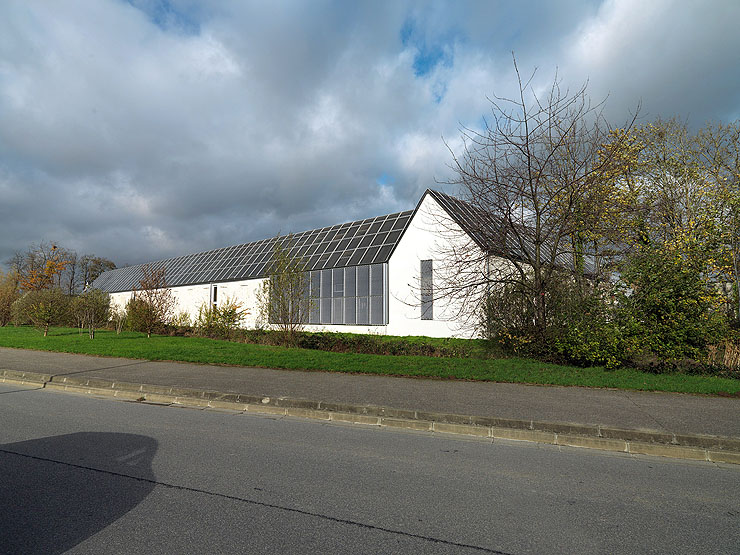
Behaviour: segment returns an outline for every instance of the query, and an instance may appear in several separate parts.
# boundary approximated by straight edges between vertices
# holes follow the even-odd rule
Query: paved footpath
[[[26,380],[58,385],[116,388],[164,393],[171,387],[173,396],[231,400],[282,407],[338,411],[411,420],[494,426],[579,435],[718,449],[740,453],[740,399],[681,394],[567,387],[389,377],[384,376],[217,366],[171,362],[160,362],[0,348],[0,380],[20,382],[22,373],[44,374]],[[711,436],[725,439],[719,444],[706,443]]]

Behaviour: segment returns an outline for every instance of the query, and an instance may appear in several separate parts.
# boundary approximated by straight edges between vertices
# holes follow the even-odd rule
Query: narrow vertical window
[[[344,273],[344,289],[345,293],[344,310],[344,324],[356,324],[356,267],[346,267]]]
[[[310,276],[310,310],[309,323],[314,324],[320,323],[320,319],[321,275],[321,271],[311,271]]]
[[[421,320],[433,320],[433,260],[421,260],[420,269],[421,316]]]
[[[320,322],[323,324],[332,324],[332,269],[323,269],[321,272],[321,288],[320,311]]]
[[[217,305],[217,285],[212,285],[211,288],[211,301],[213,305]]]
[[[370,325],[383,325],[385,322],[384,307],[384,287],[383,264],[370,265]]]

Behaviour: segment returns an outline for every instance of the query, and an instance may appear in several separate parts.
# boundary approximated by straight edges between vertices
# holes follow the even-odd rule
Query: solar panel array
[[[387,262],[411,219],[414,211],[406,211],[299,233],[290,236],[290,244],[283,244],[292,259],[302,261],[308,270],[375,264]],[[265,277],[269,272],[277,238],[273,238],[154,262],[148,265],[153,269],[165,268],[166,283],[171,287],[197,284],[243,280]],[[143,264],[106,271],[94,282],[93,287],[109,292],[129,291],[139,287],[139,283],[143,276]]]

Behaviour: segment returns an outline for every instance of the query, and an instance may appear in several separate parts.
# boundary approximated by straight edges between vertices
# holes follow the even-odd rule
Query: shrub
[[[622,334],[614,315],[614,308],[607,300],[608,291],[593,288],[591,284],[579,284],[566,274],[553,276],[546,288],[545,295],[546,316],[544,336],[540,337],[534,326],[534,304],[531,298],[531,289],[525,284],[508,285],[490,291],[484,301],[481,312],[481,334],[491,341],[500,345],[508,353],[530,356],[582,366],[602,365],[611,368],[619,367],[625,360],[625,349]]]
[[[717,291],[708,285],[703,275],[701,266],[690,259],[672,252],[655,249],[647,249],[630,260],[621,276],[622,286],[619,302],[618,315],[630,356],[634,358],[653,356],[665,361],[687,359],[704,360],[708,345],[719,343],[728,331],[726,319],[719,308],[721,299]]]
[[[142,267],[143,276],[138,287],[134,292],[133,299],[137,301],[132,305],[135,312],[132,321],[133,329],[147,333],[148,338],[153,332],[160,330],[170,322],[177,302],[167,284],[164,268],[155,269],[151,265],[147,264]],[[131,315],[131,311],[127,308],[127,312]]]
[[[127,317],[127,312],[125,308],[121,308],[114,305],[110,310],[110,320],[118,336],[121,332],[126,323]]]
[[[153,313],[152,307],[141,298],[134,296],[128,302],[125,307],[126,317],[125,328],[131,331],[145,332],[149,335],[156,329],[152,324]]]
[[[108,294],[96,289],[92,289],[85,292],[72,300],[70,304],[70,309],[80,330],[87,326],[90,339],[94,339],[95,333],[95,329],[108,321],[110,309],[110,297]]]
[[[187,311],[182,311],[176,315],[170,320],[170,325],[179,328],[188,328],[192,326],[192,321],[190,315]]]
[[[549,329],[550,341],[553,352],[561,361],[581,366],[591,366],[602,365],[609,369],[613,369],[622,365],[625,359],[625,348],[621,330],[614,320],[612,308],[606,303],[601,294],[595,292],[580,298],[576,291],[570,291],[570,295],[566,295],[553,308],[553,321]]]
[[[0,327],[3,327],[12,321],[12,304],[18,299],[20,295],[18,288],[16,277],[12,274],[3,275],[0,271]]]
[[[242,308],[242,304],[232,298],[227,297],[218,305],[213,305],[209,303],[204,303],[199,307],[198,314],[195,321],[194,326],[196,333],[208,337],[215,337],[227,339],[231,338],[236,330],[240,328],[244,318],[248,315],[248,311]]]
[[[29,291],[13,303],[12,307],[14,323],[30,323],[42,331],[47,337],[49,326],[65,324],[69,316],[70,298],[57,288]]]

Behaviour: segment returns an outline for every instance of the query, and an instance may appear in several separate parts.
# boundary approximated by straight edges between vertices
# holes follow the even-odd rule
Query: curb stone
[[[176,406],[233,410],[242,412],[294,417],[440,433],[473,436],[481,438],[525,441],[571,447],[575,447],[694,460],[740,464],[740,438],[700,435],[676,434],[647,430],[631,430],[600,426],[472,416],[400,409],[370,405],[357,405],[288,398],[273,398],[262,396],[123,382],[0,369],[0,383],[13,383],[23,385],[36,385],[58,391],[112,397],[124,400]]]

